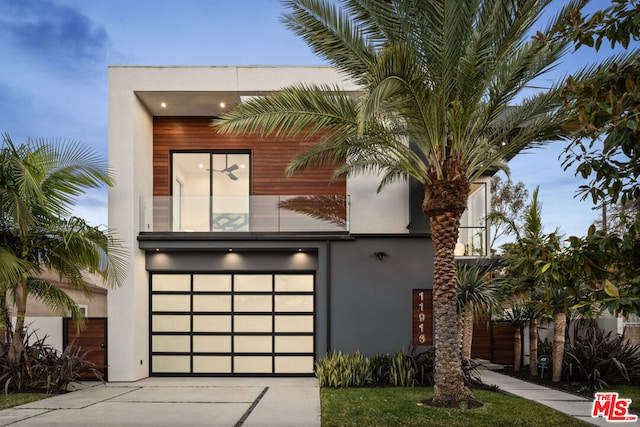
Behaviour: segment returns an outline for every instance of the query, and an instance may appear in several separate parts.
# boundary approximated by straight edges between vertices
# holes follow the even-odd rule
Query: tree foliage
[[[68,295],[45,279],[46,272],[54,272],[72,288],[90,293],[86,274],[96,274],[113,286],[119,285],[126,269],[123,248],[108,230],[88,225],[85,221],[70,214],[74,200],[88,189],[111,184],[105,162],[91,149],[75,142],[37,140],[18,146],[5,133],[0,151],[0,277],[0,307],[3,329],[7,327],[7,293],[12,298],[11,302],[16,306],[16,324],[8,343],[4,343],[4,332],[0,344],[9,344],[10,362],[17,366],[23,357],[24,324],[29,296],[35,297],[51,309],[80,320],[82,316],[78,306]]]
[[[637,182],[640,175],[640,50],[632,42],[640,40],[640,3],[636,0],[613,0],[609,6],[594,13],[590,16],[585,16],[580,8],[570,8],[556,26],[551,36],[538,34],[536,39],[547,41],[560,38],[572,39],[576,50],[585,45],[599,51],[604,40],[608,41],[611,47],[622,46],[626,51],[603,64],[592,77],[583,80],[579,73],[567,79],[565,108],[573,113],[564,125],[565,129],[575,132],[575,139],[567,148],[564,163],[565,169],[576,166],[576,173],[590,181],[579,188],[583,198],[591,196],[594,202],[608,200],[614,202],[640,198],[640,187]]]
[[[526,214],[529,209],[528,198],[528,191],[524,183],[520,182],[515,183],[510,179],[504,180],[498,175],[494,175],[491,179],[491,210],[489,218],[491,230],[491,240],[489,247],[493,249],[497,240],[502,237],[513,233],[512,226],[521,229],[524,223]],[[511,223],[504,222],[501,218],[509,218]]]

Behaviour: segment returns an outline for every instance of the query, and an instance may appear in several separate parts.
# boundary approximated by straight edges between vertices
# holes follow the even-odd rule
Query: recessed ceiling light
[[[161,102],[160,106],[163,108],[166,108],[167,106],[166,102]]]
[[[220,102],[219,104],[220,108],[225,108],[226,106],[225,102]]]
[[[198,167],[202,169],[204,166],[203,164],[198,164]]]

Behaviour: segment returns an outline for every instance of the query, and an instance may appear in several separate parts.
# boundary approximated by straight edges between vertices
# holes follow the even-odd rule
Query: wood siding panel
[[[171,181],[171,151],[190,150],[251,151],[252,195],[346,195],[346,181],[342,179],[331,182],[332,168],[311,169],[293,177],[286,177],[284,173],[286,166],[293,157],[312,146],[314,142],[303,142],[292,139],[260,138],[256,136],[219,135],[210,125],[212,118],[206,117],[155,117],[153,129],[153,164],[154,196],[169,196]]]

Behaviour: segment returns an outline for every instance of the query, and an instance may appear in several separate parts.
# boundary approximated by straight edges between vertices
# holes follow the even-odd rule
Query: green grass
[[[390,387],[382,388],[321,389],[322,427],[341,426],[443,426],[451,427],[460,426],[544,426],[559,425],[566,427],[585,425],[576,419],[531,401],[497,392],[473,390],[476,399],[483,403],[483,407],[464,411],[437,408],[417,405],[420,401],[433,396],[433,388],[401,388]]]
[[[28,403],[40,400],[51,396],[44,393],[12,393],[10,394],[2,394],[0,397],[0,409],[6,409]]]
[[[640,386],[632,385],[615,385],[606,388],[602,391],[613,391],[618,392],[620,398],[631,399],[633,400],[629,408],[632,411],[636,413],[640,413]]]

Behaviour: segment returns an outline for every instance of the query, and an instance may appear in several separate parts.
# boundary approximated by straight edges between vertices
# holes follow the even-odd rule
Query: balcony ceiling
[[[248,96],[264,96],[269,92],[207,91],[137,91],[136,95],[153,116],[198,116],[211,117],[218,116],[222,113],[228,111],[241,102],[241,97]],[[221,101],[225,106],[221,107]]]

